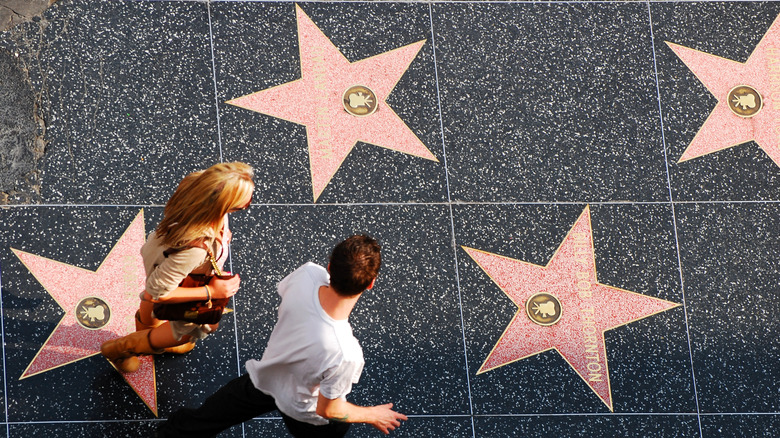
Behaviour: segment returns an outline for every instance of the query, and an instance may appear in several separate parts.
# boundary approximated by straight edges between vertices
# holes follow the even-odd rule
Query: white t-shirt
[[[255,387],[274,398],[277,406],[283,413],[297,420],[317,425],[327,424],[328,420],[315,414],[319,392],[328,399],[345,398],[359,378],[364,366],[362,350],[347,320],[334,320],[323,309],[319,301],[319,287],[329,285],[329,275],[323,267],[312,263],[306,263],[284,278],[277,286],[282,301],[278,311],[278,319],[261,360],[248,360],[246,368]]]

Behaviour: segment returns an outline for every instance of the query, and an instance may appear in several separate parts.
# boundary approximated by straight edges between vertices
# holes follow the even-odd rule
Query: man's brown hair
[[[331,286],[342,296],[354,296],[364,291],[377,276],[381,265],[381,248],[376,240],[366,235],[354,235],[339,243],[331,253],[329,268]]]

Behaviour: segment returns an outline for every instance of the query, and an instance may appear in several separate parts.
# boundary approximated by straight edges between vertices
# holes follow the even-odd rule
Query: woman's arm
[[[207,293],[204,287],[178,287],[167,294],[156,299],[155,299],[146,291],[144,298],[149,301],[156,303],[175,303],[193,301],[203,300],[207,299]]]
[[[159,263],[147,277],[144,298],[149,301],[174,303],[207,299],[208,295],[205,287],[182,287],[178,285],[191,273],[197,270],[203,265],[207,253],[205,249],[197,247],[193,247],[180,251],[172,252]],[[215,277],[209,284],[208,292],[212,298],[227,298],[231,296],[237,291],[240,280],[237,276],[232,279],[222,280]]]
[[[174,303],[203,300],[210,298],[228,298],[232,296],[237,292],[240,282],[240,277],[237,275],[228,279],[222,279],[215,277],[212,278],[208,286],[192,287],[178,287],[165,295],[155,299],[147,292],[145,292],[145,299],[152,302],[157,302]]]

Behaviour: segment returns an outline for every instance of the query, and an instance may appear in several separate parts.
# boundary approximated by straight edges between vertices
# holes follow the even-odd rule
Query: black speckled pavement
[[[148,436],[176,408],[195,405],[243,370],[245,360],[260,357],[276,320],[276,283],[306,260],[325,265],[331,246],[352,233],[369,233],[382,243],[384,264],[375,288],[362,297],[350,319],[365,354],[366,367],[349,400],[362,405],[390,402],[410,417],[391,437],[636,437],[703,438],[780,436],[780,51],[780,2],[586,2],[328,2],[59,0],[40,17],[0,34],[0,48],[12,56],[40,105],[47,147],[37,164],[36,197],[0,209],[0,286],[3,340],[0,397],[0,437]],[[187,354],[146,357],[139,371],[125,378],[98,354],[100,341],[129,332],[144,274],[138,271],[140,241],[160,221],[164,204],[183,175],[221,161],[244,161],[255,167],[257,187],[250,210],[230,216],[234,237],[229,269],[242,275],[242,285],[218,331]],[[219,437],[287,437],[281,417],[272,413],[228,430]],[[371,426],[355,425],[348,437],[380,436]]]

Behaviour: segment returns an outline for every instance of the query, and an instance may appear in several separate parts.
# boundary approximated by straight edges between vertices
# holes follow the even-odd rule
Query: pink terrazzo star
[[[355,145],[359,141],[431,160],[438,161],[435,157],[385,101],[425,42],[421,41],[362,60],[351,63],[296,4],[301,71],[301,79],[228,101],[229,104],[301,124],[306,125],[314,200],[315,202]],[[376,110],[373,114],[357,117],[347,112],[343,103],[344,93],[351,87],[356,85],[367,87],[376,94]]]
[[[548,264],[544,267],[470,248],[462,247],[514,303],[519,309],[478,372],[479,374],[552,349],[557,350],[608,407],[613,408],[604,337],[604,332],[617,327],[678,306],[677,304],[598,283],[596,273],[589,208],[587,206]],[[555,325],[543,326],[533,322],[526,312],[526,302],[534,295],[541,292],[551,294],[560,301],[562,308],[561,318]]]
[[[775,163],[780,167],[780,15],[775,20],[748,59],[744,64],[668,42],[667,44],[715,97],[719,102],[681,157],[680,162],[732,147],[753,140],[764,150]],[[747,118],[736,115],[730,108],[729,91],[740,85],[746,85],[756,89],[763,99],[763,108],[754,116]]]
[[[22,379],[99,354],[101,343],[135,331],[134,315],[138,307],[139,293],[144,290],[146,277],[140,252],[145,236],[143,210],[136,217],[96,271],[91,271],[11,248],[15,254],[66,313],[22,375]],[[155,372],[153,358],[145,355],[141,360],[141,367],[135,373],[123,374],[124,378],[153,412],[157,415]],[[108,311],[101,305],[86,308],[78,306],[84,298],[97,297],[108,305]],[[101,328],[87,328],[78,321],[79,315],[89,321],[106,323]]]

